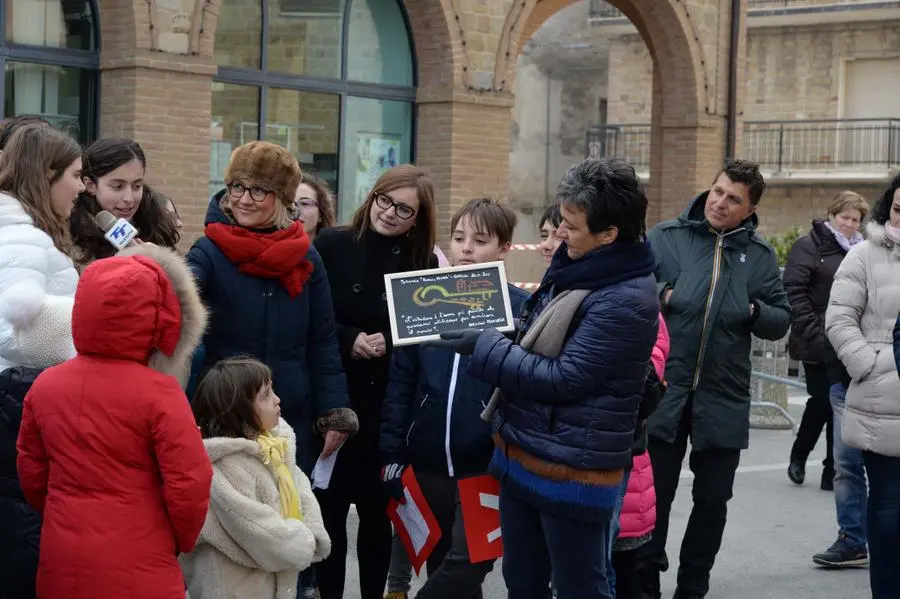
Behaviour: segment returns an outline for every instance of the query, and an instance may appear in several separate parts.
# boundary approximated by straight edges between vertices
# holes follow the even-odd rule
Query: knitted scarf
[[[267,233],[260,232],[238,226],[219,223],[209,223],[205,229],[205,234],[242,273],[265,279],[278,279],[288,292],[291,298],[298,296],[312,272],[313,266],[306,258],[310,245],[310,239],[299,222],[294,222],[289,228]]]
[[[275,477],[278,488],[281,507],[281,515],[285,518],[291,518],[303,521],[299,496],[293,476],[289,468],[285,463],[285,457],[288,447],[287,438],[273,436],[270,432],[265,432],[257,438],[260,448],[260,456],[263,463],[271,469]]]

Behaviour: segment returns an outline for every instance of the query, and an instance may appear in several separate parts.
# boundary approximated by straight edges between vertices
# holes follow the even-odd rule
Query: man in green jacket
[[[741,450],[748,448],[749,435],[751,335],[774,341],[783,337],[789,328],[790,310],[773,249],[755,233],[758,220],[755,212],[766,186],[757,164],[731,160],[716,177],[711,189],[697,197],[679,218],[659,224],[648,235],[659,263],[657,273],[660,297],[671,338],[671,349],[666,368],[667,391],[660,405],[649,421],[649,446],[657,495],[657,521],[652,540],[639,550],[639,565],[645,598],[660,598],[659,575],[669,567],[665,551],[670,513],[689,437],[691,445],[690,468],[694,475],[693,491],[694,505],[682,544],[675,599],[701,599],[708,593],[710,572],[720,547]]]

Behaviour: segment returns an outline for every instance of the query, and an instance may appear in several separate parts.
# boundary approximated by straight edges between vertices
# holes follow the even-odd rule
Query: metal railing
[[[900,119],[843,119],[839,120],[773,121],[745,122],[741,143],[745,157],[760,163],[763,168],[777,172],[799,170],[889,170],[900,164]]]
[[[777,172],[794,171],[885,171],[900,166],[900,119],[858,119],[787,121],[748,121],[744,123],[741,141],[742,157],[759,163],[765,170]],[[585,156],[619,158],[631,164],[639,171],[649,169],[651,129],[649,123],[591,126],[586,133]]]
[[[748,12],[760,10],[783,8],[800,8],[814,6],[845,5],[859,5],[861,0],[748,0]],[[589,9],[589,19],[617,19],[624,18],[624,13],[604,0],[590,0]]]
[[[751,408],[755,408],[755,421],[768,428],[782,428],[777,420],[783,419],[792,430],[796,431],[797,424],[789,410],[789,397],[792,391],[805,391],[806,386],[802,363],[791,359],[788,352],[787,344],[790,332],[776,342],[752,337],[751,348]],[[766,415],[772,412],[778,415],[774,420]]]
[[[586,136],[586,156],[596,158],[619,158],[629,163],[638,171],[649,170],[650,162],[650,124],[623,124],[621,125],[611,125],[593,126],[588,129]]]
[[[603,0],[590,0],[589,9],[589,19],[600,19],[623,18],[624,14],[615,7]]]

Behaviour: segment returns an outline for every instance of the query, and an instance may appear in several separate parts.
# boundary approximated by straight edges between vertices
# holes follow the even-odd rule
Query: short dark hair
[[[540,220],[538,226],[539,229],[543,228],[544,224],[548,222],[555,228],[559,227],[562,219],[559,206],[558,204],[554,204],[547,207]]]
[[[766,183],[761,173],[759,164],[748,160],[728,159],[723,168],[718,172],[713,180],[713,185],[723,173],[733,182],[745,184],[749,189],[750,201],[753,206],[758,205],[766,189]]]
[[[456,212],[451,219],[451,234],[455,231],[458,224],[464,217],[468,216],[478,231],[497,237],[501,245],[511,242],[517,221],[515,213],[507,206],[489,198],[480,198],[471,200]]]
[[[588,158],[570,167],[558,185],[557,198],[561,206],[573,207],[585,212],[589,231],[597,234],[614,226],[618,231],[617,241],[632,242],[641,240],[645,233],[648,202],[643,186],[637,177],[634,168],[621,160]]]
[[[896,191],[900,188],[900,172],[891,180],[888,187],[883,194],[876,202],[871,214],[872,221],[882,225],[890,220],[890,216],[891,208]]]
[[[272,383],[271,369],[252,357],[230,357],[220,361],[210,368],[202,378],[196,390],[192,403],[192,409],[203,438],[224,437],[255,439],[264,431],[254,409],[254,402],[260,390]]]

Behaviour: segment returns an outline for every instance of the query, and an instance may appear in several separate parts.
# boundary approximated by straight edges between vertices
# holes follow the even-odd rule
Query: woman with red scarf
[[[290,208],[302,174],[296,160],[285,148],[266,142],[251,142],[235,149],[225,173],[226,188],[211,199],[205,222],[205,236],[195,243],[187,257],[204,301],[210,311],[210,321],[203,342],[205,353],[201,373],[223,358],[239,355],[251,356],[265,363],[273,371],[273,389],[281,400],[281,415],[297,433],[297,462],[309,475],[323,441],[314,435],[325,437],[323,455],[329,455],[358,429],[356,414],[350,409],[345,376],[341,364],[330,287],[321,258],[300,223],[290,220]]]

